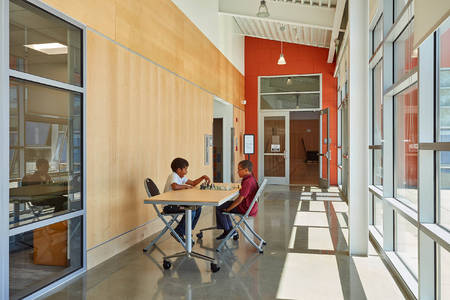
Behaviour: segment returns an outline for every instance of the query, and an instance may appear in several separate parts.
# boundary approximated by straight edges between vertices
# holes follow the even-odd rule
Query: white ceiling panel
[[[330,44],[331,34],[331,30],[298,25],[286,24],[281,22],[271,21],[262,18],[252,19],[235,16],[235,19],[243,35],[260,38],[299,44],[309,45],[311,46],[328,48]],[[282,30],[283,26],[285,30]]]

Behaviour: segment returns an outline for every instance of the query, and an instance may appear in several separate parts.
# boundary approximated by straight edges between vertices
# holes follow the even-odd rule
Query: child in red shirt
[[[242,214],[245,214],[250,206],[252,201],[258,190],[258,184],[252,172],[252,163],[248,160],[243,160],[238,165],[238,173],[241,179],[242,177],[241,187],[238,198],[233,201],[227,202],[216,208],[216,221],[218,229],[222,229],[225,231],[219,236],[216,239],[220,240],[225,238],[232,229],[232,225],[231,218],[227,215],[222,214],[222,212],[230,212]],[[258,207],[258,203],[255,203],[249,215],[253,216],[257,214]]]

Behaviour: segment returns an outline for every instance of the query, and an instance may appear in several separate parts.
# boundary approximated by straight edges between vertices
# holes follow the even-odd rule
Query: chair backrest
[[[267,179],[264,179],[262,183],[259,187],[259,188],[252,201],[251,204],[245,214],[245,217],[248,217],[252,209],[255,204],[259,199],[267,183]]]
[[[155,196],[160,194],[159,190],[155,183],[149,178],[146,178],[144,182],[144,185],[149,198],[150,197]]]

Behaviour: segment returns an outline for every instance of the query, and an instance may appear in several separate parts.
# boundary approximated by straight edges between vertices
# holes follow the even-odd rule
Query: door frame
[[[258,181],[261,182],[264,178],[264,160],[263,147],[261,142],[264,132],[262,121],[264,113],[270,113],[283,112],[287,113],[289,118],[289,113],[298,111],[301,112],[321,112],[323,107],[323,103],[322,99],[323,95],[323,88],[322,73],[310,73],[306,74],[298,74],[278,75],[262,76],[258,76],[257,99],[258,121],[258,135],[257,139],[258,147],[258,152],[257,156],[258,164]],[[311,76],[318,75],[320,79],[320,108],[296,109],[285,109],[273,110],[261,109],[260,105],[261,91],[261,78],[267,78],[290,77]],[[290,185],[290,173],[288,172],[286,176],[287,178],[284,183],[277,183],[282,184]],[[320,135],[320,151],[322,151],[322,135]],[[320,134],[322,134],[322,123],[320,118]],[[286,160],[289,162],[289,151],[288,156]],[[288,118],[289,128],[290,130],[290,121]],[[267,183],[272,183],[270,179]],[[290,138],[287,136],[287,140]],[[285,169],[289,171],[289,168]],[[291,149],[287,149],[288,151]]]
[[[260,170],[258,173],[260,183],[263,178],[267,179],[269,184],[279,184],[288,185],[290,181],[290,160],[289,156],[290,144],[290,111],[281,111],[276,110],[272,111],[261,111],[259,115],[258,137],[262,137],[258,139],[258,165],[260,166]],[[264,176],[264,122],[263,124],[264,117],[271,117],[275,117],[280,116],[285,118],[285,149],[284,153],[285,163],[285,177],[268,177]]]
[[[329,120],[329,109],[325,108],[320,111],[320,144],[319,163],[319,187],[329,188],[330,184],[330,163],[331,157],[330,140],[329,127],[330,129]],[[324,129],[323,126],[323,118],[325,114],[327,117],[327,121],[326,136],[325,138],[323,134]],[[323,162],[325,156],[327,164],[327,175],[325,178],[323,175]],[[327,151],[325,153],[323,150],[323,145],[326,144]],[[324,142],[326,137],[326,143]]]

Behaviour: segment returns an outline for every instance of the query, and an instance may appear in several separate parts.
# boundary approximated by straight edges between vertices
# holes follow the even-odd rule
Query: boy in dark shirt
[[[243,160],[238,165],[238,173],[241,179],[242,177],[241,187],[238,198],[233,201],[227,202],[216,208],[216,221],[218,229],[222,229],[225,231],[219,236],[216,239],[220,240],[225,238],[232,229],[232,224],[230,216],[222,214],[222,212],[230,212],[242,214],[245,214],[258,190],[258,184],[252,172],[252,163],[248,160]],[[253,216],[257,214],[258,207],[258,203],[255,203],[249,215]]]

